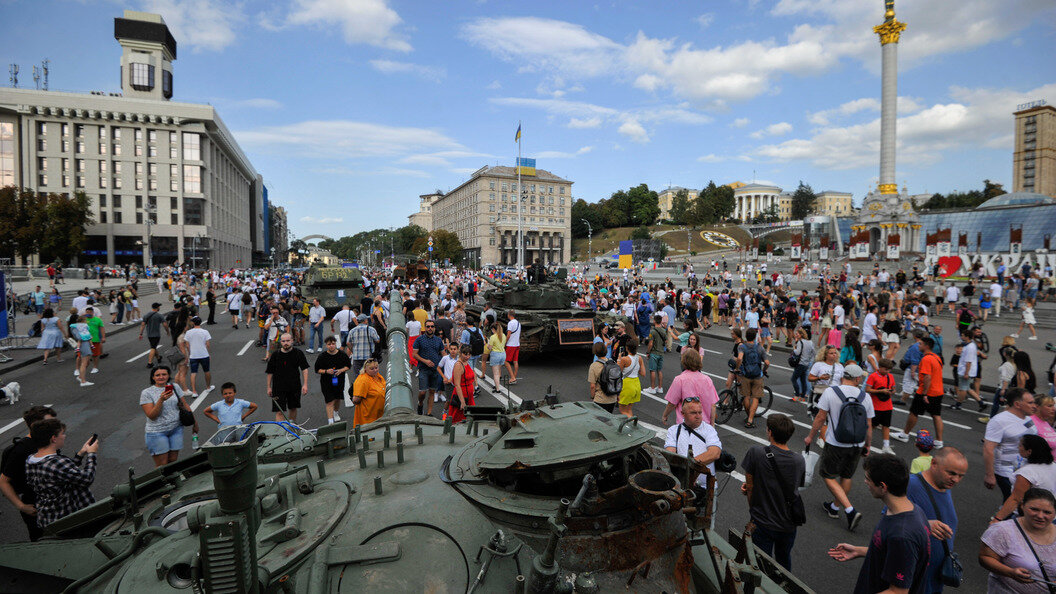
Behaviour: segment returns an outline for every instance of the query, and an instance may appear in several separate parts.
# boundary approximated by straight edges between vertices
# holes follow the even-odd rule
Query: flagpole
[[[524,268],[524,246],[523,223],[523,204],[521,200],[522,191],[520,162],[521,158],[521,123],[519,120],[517,137],[518,151],[516,164],[517,180],[517,190],[516,199],[518,207],[518,267]]]

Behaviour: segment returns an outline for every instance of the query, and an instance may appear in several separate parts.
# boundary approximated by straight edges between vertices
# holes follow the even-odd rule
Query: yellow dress
[[[354,426],[363,425],[374,421],[381,417],[384,411],[386,382],[384,377],[378,374],[376,378],[362,372],[356,379],[353,385],[353,395],[364,399],[354,406]]]

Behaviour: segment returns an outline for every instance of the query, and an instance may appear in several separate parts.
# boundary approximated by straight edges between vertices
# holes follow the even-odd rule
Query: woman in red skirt
[[[468,364],[471,354],[471,349],[469,345],[462,345],[458,360],[455,364],[452,376],[452,382],[454,389],[454,395],[449,404],[447,415],[455,424],[465,420],[465,412],[466,406],[475,404],[474,398],[475,388],[475,376],[472,366]]]

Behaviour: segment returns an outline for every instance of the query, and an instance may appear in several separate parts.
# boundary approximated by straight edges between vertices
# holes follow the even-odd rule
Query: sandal
[[[748,429],[752,429],[755,428],[755,423],[746,421],[744,424],[744,428]]]

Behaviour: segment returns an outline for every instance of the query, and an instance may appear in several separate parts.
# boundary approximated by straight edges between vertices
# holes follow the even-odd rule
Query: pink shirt
[[[683,423],[683,416],[681,412],[681,406],[684,399],[691,397],[700,397],[703,413],[703,423],[713,424],[712,413],[713,406],[718,403],[718,395],[711,378],[703,373],[698,371],[685,370],[675,378],[665,395],[665,399],[675,406],[676,422]]]
[[[1046,440],[1052,450],[1056,455],[1056,429],[1054,429],[1052,425],[1046,422],[1036,415],[1031,417],[1037,430],[1037,434]]]

